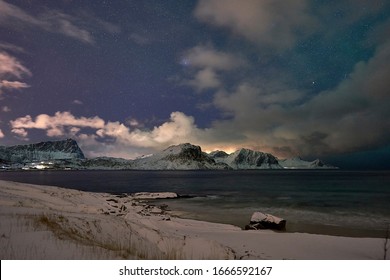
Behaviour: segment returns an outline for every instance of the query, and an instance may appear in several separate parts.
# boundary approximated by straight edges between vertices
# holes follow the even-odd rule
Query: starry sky
[[[188,142],[199,145],[207,152],[218,149],[230,152],[242,147],[269,152],[281,158],[296,156],[311,160],[319,157],[343,168],[390,169],[390,1],[386,0],[198,0],[124,0],[120,1],[86,0],[0,0],[0,145],[12,145],[70,138],[75,139],[88,157],[107,156],[130,158],[155,152],[173,144]]]

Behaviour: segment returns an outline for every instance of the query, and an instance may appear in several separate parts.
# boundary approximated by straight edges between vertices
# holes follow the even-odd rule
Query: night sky
[[[170,145],[188,142],[199,145],[206,151],[220,149],[230,152],[243,147],[272,153],[281,158],[299,156],[309,160],[321,158],[344,168],[390,169],[390,1],[386,0],[201,0],[197,1],[155,0],[100,1],[96,0],[0,0],[0,145],[12,145],[70,138],[76,139],[87,157],[106,156],[132,158],[160,150]]]

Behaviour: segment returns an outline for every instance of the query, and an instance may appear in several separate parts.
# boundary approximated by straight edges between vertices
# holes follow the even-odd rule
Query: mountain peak
[[[229,156],[229,154],[224,151],[216,150],[217,151],[213,151],[209,153],[209,157],[210,156],[213,158],[225,158]]]
[[[273,155],[266,153],[245,148],[242,148],[228,155],[224,152],[219,151],[211,153],[211,155],[217,163],[224,163],[228,165],[234,169],[281,169],[282,167],[278,164],[278,160]]]
[[[189,143],[182,143],[184,144],[174,145],[169,147],[162,152],[168,152],[168,154],[163,158],[170,159],[193,159],[197,160],[202,158],[203,154],[200,146],[193,145]]]
[[[154,170],[171,169],[171,170],[178,169],[188,170],[193,169],[223,169],[229,168],[225,165],[217,164],[211,157],[202,151],[200,146],[195,145],[188,143],[181,143],[183,144],[174,145],[170,146],[161,152],[157,153],[145,158],[140,158],[135,160],[134,169],[150,169]]]

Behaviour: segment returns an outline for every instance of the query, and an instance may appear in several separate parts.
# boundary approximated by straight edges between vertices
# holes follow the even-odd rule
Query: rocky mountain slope
[[[281,169],[283,168],[278,162],[277,158],[271,154],[255,151],[248,149],[241,149],[234,152],[235,153],[228,154],[222,151],[213,152],[209,155],[218,163],[223,163],[229,165],[233,169]]]
[[[188,143],[183,144],[171,146],[159,153],[154,154],[150,156],[145,157],[134,160],[133,169],[141,169],[164,170],[168,169],[171,170],[181,169],[182,170],[205,169],[229,169],[228,165],[222,163],[218,163],[211,157],[205,153],[201,150],[200,146],[196,146]]]
[[[58,160],[83,159],[85,158],[83,152],[79,147],[76,141],[72,139],[66,139],[68,140],[56,141],[51,141],[36,143],[37,144],[19,145],[6,147],[4,146],[0,146],[0,158],[3,162],[18,163],[23,163],[43,161]]]

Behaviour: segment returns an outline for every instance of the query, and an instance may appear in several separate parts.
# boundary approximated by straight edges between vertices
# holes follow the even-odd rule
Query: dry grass
[[[63,238],[59,238],[51,231],[42,229],[43,225],[38,226],[37,218],[48,226],[53,227],[53,222],[43,216],[38,217],[34,215],[27,216],[23,215],[9,215],[11,216],[1,217],[0,259],[9,259],[95,259],[111,259],[116,257],[111,252],[102,248],[88,246]]]
[[[82,218],[72,217],[66,218],[62,216],[42,214],[35,218],[37,226],[43,226],[55,234],[56,237],[62,240],[67,240],[90,247],[99,248],[112,252],[117,258],[124,259],[159,259],[163,253],[158,250],[148,242],[135,234],[131,228],[130,224],[122,220],[122,226],[127,234],[120,234],[121,231],[115,232],[115,230],[108,232],[103,229],[104,225],[104,220],[97,220],[87,221]]]
[[[161,259],[165,260],[188,259],[214,259],[227,258],[227,256],[220,256],[220,249],[216,248],[202,255],[194,254],[185,237],[184,238],[164,236],[157,245],[151,242],[132,228],[131,224],[124,219],[119,217],[102,215],[101,220],[94,216],[65,216],[56,212],[43,212],[38,214],[9,216],[0,221],[0,259]],[[112,229],[113,221],[116,227]]]

